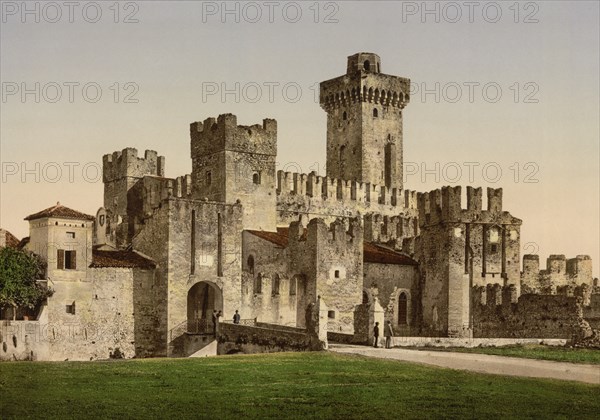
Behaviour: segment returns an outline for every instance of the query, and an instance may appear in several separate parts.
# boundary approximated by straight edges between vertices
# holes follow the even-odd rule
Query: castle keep
[[[326,176],[276,171],[277,121],[268,118],[253,126],[238,125],[236,115],[226,114],[190,124],[191,171],[176,178],[165,177],[165,158],[150,150],[140,157],[136,149],[128,148],[103,156],[104,204],[93,217],[58,204],[27,217],[31,234],[18,245],[41,255],[48,264],[44,280],[56,293],[34,311],[2,307],[2,359],[86,360],[113,357],[189,356],[210,352],[215,353],[318,349],[327,346],[327,340],[366,343],[370,338],[374,322],[392,321],[397,336],[587,339],[600,327],[600,293],[590,257],[553,255],[541,271],[538,255],[520,255],[521,220],[506,211],[502,189],[488,188],[485,194],[481,188],[466,187],[466,202],[459,186],[420,192],[405,190],[402,181],[403,159],[403,110],[409,103],[410,79],[383,74],[380,57],[372,53],[359,53],[348,57],[346,74],[320,84],[320,105],[327,114]],[[223,321],[214,326],[212,314],[221,310]],[[237,310],[241,317],[239,325],[230,321]],[[16,240],[6,241],[6,246],[16,246]]]

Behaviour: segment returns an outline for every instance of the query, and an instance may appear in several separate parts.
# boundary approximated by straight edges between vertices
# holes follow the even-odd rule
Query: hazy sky
[[[278,120],[278,165],[286,170],[325,173],[326,116],[314,94],[318,82],[344,74],[347,56],[362,50],[380,54],[383,72],[410,78],[413,84],[411,102],[404,110],[404,156],[407,188],[424,192],[447,184],[504,187],[504,209],[522,219],[522,253],[539,252],[543,262],[548,254],[592,255],[596,277],[600,263],[599,38],[599,7],[596,1],[562,2],[229,2],[119,2],[74,2],[72,7],[60,2],[28,2],[25,10],[20,2],[2,2],[1,41],[1,150],[2,172],[0,225],[21,238],[29,233],[24,217],[58,202],[93,215],[102,204],[101,155],[128,147],[156,150],[167,158],[167,177],[190,173],[189,123],[227,112],[237,114],[239,123],[251,125],[267,117]]]

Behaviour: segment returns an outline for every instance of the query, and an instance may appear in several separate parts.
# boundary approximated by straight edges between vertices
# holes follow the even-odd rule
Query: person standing
[[[236,310],[234,315],[233,318],[233,323],[235,324],[239,324],[240,322],[240,316],[238,312],[238,310]]]
[[[390,349],[392,347],[393,331],[391,323],[392,322],[388,320],[384,327],[385,347],[386,349]]]
[[[213,327],[213,334],[216,338],[217,332],[218,314],[218,310],[214,310],[212,315]]]
[[[375,322],[375,325],[373,330],[374,336],[374,345],[372,345],[376,348],[378,348],[379,332],[379,322]]]
[[[219,331],[219,327],[220,319],[222,316],[222,311],[219,310],[216,316],[215,334],[215,337],[217,337]]]

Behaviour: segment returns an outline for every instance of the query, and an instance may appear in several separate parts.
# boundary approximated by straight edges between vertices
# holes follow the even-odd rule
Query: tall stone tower
[[[410,79],[382,74],[379,55],[362,52],[348,57],[347,70],[345,75],[320,83],[320,105],[327,113],[327,176],[386,186],[392,188],[402,189],[403,136],[402,119],[402,110],[409,101]]]
[[[193,198],[234,204],[239,200],[243,208],[243,228],[270,231],[276,231],[276,180],[277,122],[272,119],[264,119],[262,124],[247,126],[237,125],[237,116],[230,114],[223,114],[216,118],[209,118],[202,122],[195,122],[190,125],[192,168],[192,194]]]

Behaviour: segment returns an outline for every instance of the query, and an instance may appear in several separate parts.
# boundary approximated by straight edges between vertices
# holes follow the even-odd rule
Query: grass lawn
[[[434,348],[428,347],[427,350],[453,351],[454,352],[475,353],[536,359],[566,362],[590,364],[600,364],[600,350],[584,349],[577,349],[565,347],[538,345],[513,345],[515,346],[493,347],[459,348]]]
[[[336,419],[401,418],[488,418],[508,417],[531,418],[595,418],[600,411],[600,387],[580,383],[487,375],[450,370],[400,362],[321,352],[317,353],[282,353],[266,355],[240,355],[198,359],[155,359],[97,362],[16,362],[0,363],[0,418],[38,417],[49,418],[153,418],[157,417],[226,419],[233,418],[304,418]]]

